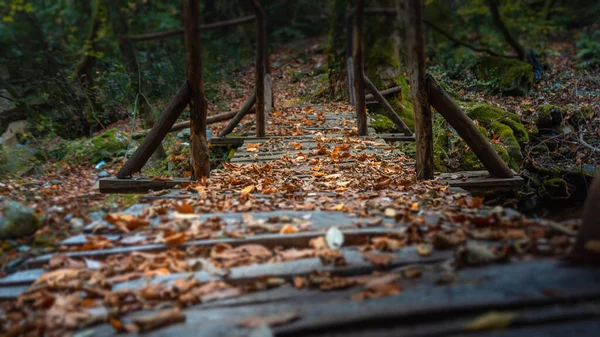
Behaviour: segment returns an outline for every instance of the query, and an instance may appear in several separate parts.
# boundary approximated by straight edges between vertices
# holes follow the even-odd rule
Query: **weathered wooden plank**
[[[208,240],[195,240],[184,243],[181,247],[198,246],[203,246],[210,247],[220,243],[225,243],[234,246],[238,246],[248,244],[259,244],[269,248],[273,248],[279,246],[287,248],[298,247],[307,247],[310,240],[317,237],[325,235],[323,231],[316,231],[314,232],[304,232],[284,235],[274,234],[267,234],[247,237],[242,239],[227,238]],[[173,247],[162,244],[148,244],[144,245],[120,247],[98,250],[66,252],[65,255],[69,257],[80,257],[99,258],[111,255],[129,253],[136,251],[143,251],[145,252],[167,250]],[[344,244],[349,246],[365,244],[370,236],[384,235],[394,231],[390,229],[341,229],[344,234]],[[38,267],[47,263],[54,254],[45,254],[26,261],[26,265],[30,267]]]
[[[484,190],[507,190],[520,188],[524,182],[523,178],[515,174],[512,178],[497,178],[492,176],[486,171],[461,171],[463,172],[445,173],[441,174],[437,179],[454,187],[459,187],[470,191],[479,189]]]

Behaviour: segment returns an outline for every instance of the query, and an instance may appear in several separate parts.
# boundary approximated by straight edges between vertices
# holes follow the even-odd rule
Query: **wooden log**
[[[499,178],[511,178],[515,175],[491,146],[489,140],[483,136],[473,122],[448,95],[435,80],[432,76],[427,76],[428,94],[428,98],[430,103],[450,124],[464,140],[489,172],[493,175]]]
[[[208,144],[206,138],[206,126],[207,106],[205,98],[203,82],[202,65],[201,57],[202,53],[201,47],[199,21],[199,0],[184,0],[183,13],[185,46],[186,52],[187,80],[190,96],[190,109],[191,131],[190,141],[191,147],[190,161],[192,168],[193,178],[208,177],[210,168]]]
[[[423,4],[421,0],[406,0],[406,30],[409,67],[409,74],[412,102],[415,124],[416,152],[416,174],[417,180],[429,180],[434,178],[434,162],[433,145],[432,116],[429,103],[427,96],[427,86],[425,66],[425,45],[422,20],[423,12]]]
[[[255,78],[256,102],[256,135],[260,137],[265,137],[265,89],[264,85],[265,67],[266,36],[265,13],[258,0],[249,0],[252,8],[257,18],[256,33],[256,38],[257,48],[255,64],[256,71]]]
[[[408,127],[397,114],[389,103],[380,93],[373,83],[369,80],[367,76],[364,76],[364,83],[367,89],[373,93],[375,99],[384,107],[384,111],[390,120],[392,120],[405,135],[412,135],[412,131]]]
[[[367,135],[367,122],[365,98],[364,65],[364,39],[363,34],[365,0],[357,0],[354,24],[353,43],[354,80],[354,88],[356,103],[357,123],[358,135],[363,136]]]
[[[265,97],[264,101],[265,107],[265,115],[268,116],[273,110],[274,105],[273,98],[272,77],[270,73],[266,73],[264,79],[264,83],[265,89],[264,90]]]
[[[236,114],[223,130],[219,133],[219,137],[224,137],[233,131],[233,130],[239,123],[243,118],[251,109],[255,105],[257,97],[257,93],[255,91],[248,100],[244,104],[242,107]],[[254,110],[256,110],[256,106],[255,108]]]
[[[180,87],[168,106],[162,113],[160,117],[148,134],[148,135],[130,158],[119,171],[115,177],[122,179],[128,177],[141,170],[141,169],[161,143],[164,138],[183,111],[189,101],[189,96],[187,80]]]
[[[396,93],[400,93],[402,90],[402,88],[398,86],[394,87],[379,91],[379,95],[380,94],[383,96],[391,95]],[[368,101],[374,100],[374,96],[371,94],[367,94],[364,98]]]
[[[211,30],[221,28],[225,28],[239,25],[251,22],[255,20],[257,16],[251,15],[253,16],[247,16],[240,18],[222,21],[206,24],[199,25],[201,30]],[[184,33],[184,29],[175,29],[161,32],[151,33],[136,35],[130,35],[129,38],[132,41],[145,41],[150,40],[161,39],[175,35],[179,35]]]

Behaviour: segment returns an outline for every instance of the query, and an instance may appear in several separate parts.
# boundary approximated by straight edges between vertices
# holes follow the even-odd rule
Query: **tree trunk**
[[[492,16],[492,20],[494,24],[497,28],[503,35],[506,41],[513,49],[517,55],[520,60],[526,61],[526,54],[525,50],[519,43],[511,34],[503,22],[499,12],[499,0],[486,0],[486,3],[490,11]]]
[[[364,70],[364,34],[363,30],[364,20],[364,14],[365,0],[357,0],[354,18],[353,49],[354,77],[354,88],[356,104],[357,121],[358,135],[363,136],[367,135],[368,130],[367,129],[366,104],[365,95]]]
[[[136,57],[135,49],[132,42],[128,36],[128,24],[127,19],[124,14],[120,11],[120,5],[118,0],[106,0],[110,20],[114,33],[118,40],[119,50],[129,76],[132,86],[136,92],[135,99],[138,110],[137,112],[141,118],[143,128],[150,128],[154,125],[155,121],[150,104],[147,101],[146,97],[143,93],[142,86],[141,77]],[[152,157],[152,160],[158,160],[166,158],[166,152],[160,143]]]
[[[255,67],[256,71],[255,78],[256,102],[256,136],[260,137],[264,137],[266,132],[265,129],[265,87],[264,83],[265,75],[266,28],[265,23],[265,13],[258,0],[249,0],[257,19],[256,32],[256,52]]]
[[[422,18],[423,14],[423,5],[421,0],[406,0],[406,22],[410,85],[415,124],[416,154],[416,172],[417,180],[426,180],[433,179],[434,174],[432,116],[428,100],[425,67],[425,43],[424,39]]]
[[[198,179],[202,177],[208,177],[210,169],[209,154],[208,144],[206,138],[206,126],[207,106],[204,93],[202,69],[200,31],[199,17],[200,13],[198,0],[183,0],[184,4],[183,9],[184,33],[185,41],[188,88],[190,96],[191,134],[190,138],[191,150],[191,157],[190,161],[192,168],[193,178]]]
[[[352,57],[352,49],[353,19],[347,19],[347,10],[351,8],[349,0],[329,0],[329,15],[331,22],[329,28],[327,54],[328,84],[328,90],[332,99],[344,101],[348,100],[352,106],[355,104],[353,95],[349,97],[349,93],[353,93],[353,79],[347,81],[347,70],[353,68],[352,63],[349,68],[347,63]]]

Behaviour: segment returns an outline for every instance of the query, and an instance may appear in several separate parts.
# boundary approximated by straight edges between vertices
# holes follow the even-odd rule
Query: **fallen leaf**
[[[590,240],[585,243],[584,248],[589,251],[596,253],[600,253],[600,240]]]
[[[417,254],[421,256],[430,256],[432,253],[432,249],[430,245],[426,244],[418,244],[416,248]]]
[[[168,246],[173,246],[171,247],[179,246],[185,243],[187,240],[186,234],[183,232],[176,234],[172,235],[165,238],[165,244]]]
[[[497,312],[493,311],[481,315],[465,325],[464,329],[468,331],[475,331],[496,330],[503,329],[509,326],[513,322],[516,317],[516,314],[511,312]]]
[[[239,326],[247,328],[255,328],[261,325],[278,326],[286,324],[294,321],[298,319],[303,315],[297,312],[288,312],[286,313],[282,313],[264,316],[250,316],[245,318],[238,323]]]
[[[242,196],[246,196],[251,193],[254,192],[255,188],[255,185],[249,185],[242,189],[241,194]]]
[[[402,270],[402,276],[406,279],[413,279],[421,277],[422,273],[421,269],[417,267],[408,267]]]
[[[325,240],[325,238],[321,236],[321,237],[314,238],[309,241],[309,246],[317,250],[326,249],[328,248],[327,243]]]
[[[342,232],[340,231],[338,227],[333,226],[329,228],[326,234],[325,238],[327,245],[330,249],[337,250],[339,250],[342,246],[344,242],[344,236]]]
[[[285,224],[281,229],[279,233],[282,234],[290,234],[297,233],[298,231],[298,229],[294,226],[289,224]]]
[[[363,254],[363,258],[368,261],[377,266],[388,266],[391,261],[395,258],[395,255],[391,254],[381,253],[379,254],[371,252],[366,252],[364,253]]]
[[[194,209],[192,205],[189,204],[184,201],[185,202],[179,202],[174,205],[175,210],[179,213],[186,214],[192,214],[194,213]]]

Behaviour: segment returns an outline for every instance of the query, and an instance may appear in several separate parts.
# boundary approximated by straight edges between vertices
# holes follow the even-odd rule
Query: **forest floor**
[[[66,257],[65,252],[104,249],[126,244],[111,241],[100,235],[88,235],[86,243],[78,247],[60,245],[61,240],[83,231],[84,227],[102,218],[114,226],[108,233],[115,232],[134,239],[136,245],[159,243],[171,248],[192,240],[225,238],[241,239],[264,233],[292,234],[311,230],[308,219],[272,219],[265,222],[246,217],[243,227],[230,231],[219,218],[189,220],[193,214],[284,210],[304,211],[323,210],[340,212],[352,217],[375,217],[369,221],[352,227],[383,227],[393,231],[400,222],[409,229],[377,238],[362,246],[361,251],[393,251],[413,245],[421,257],[430,255],[432,249],[456,248],[468,239],[493,241],[499,244],[492,248],[466,253],[483,264],[495,261],[526,260],[538,256],[559,256],[569,249],[578,226],[577,220],[558,223],[525,217],[513,210],[484,206],[483,199],[451,191],[437,181],[415,183],[411,159],[401,154],[392,146],[384,146],[381,153],[368,157],[359,151],[374,144],[363,143],[348,132],[337,139],[317,135],[315,156],[323,156],[333,162],[351,158],[356,162],[346,169],[315,158],[288,158],[264,165],[223,163],[209,179],[187,187],[188,192],[200,194],[189,201],[162,200],[154,203],[135,215],[121,213],[124,209],[137,203],[137,197],[126,195],[109,196],[98,193],[97,180],[100,169],[114,176],[124,159],[116,160],[97,170],[95,164],[46,163],[37,174],[0,182],[0,195],[26,203],[44,218],[44,223],[34,236],[1,241],[0,276],[24,263],[27,259],[47,253],[56,254],[44,267],[55,272],[35,283],[46,286],[28,292],[15,303],[2,303],[2,312],[20,329],[46,329],[61,334],[90,319],[88,309],[100,306],[114,308],[126,294],[107,291],[107,285],[137,278],[194,271],[188,259],[198,257],[199,252],[188,249],[127,255],[129,270],[120,270],[124,260],[101,261],[100,273],[70,272],[89,269],[90,262]],[[525,97],[509,98],[465,89],[463,81],[448,82],[458,95],[467,100],[488,102],[518,114],[527,122],[540,104],[593,106],[597,114],[585,124],[585,129],[547,136],[539,143],[560,142],[552,151],[557,151],[566,144],[570,154],[561,155],[580,164],[596,165],[598,147],[592,139],[600,138],[598,112],[599,74],[575,69],[575,63],[570,61],[574,51],[567,41],[550,46],[556,53],[547,57],[548,67],[541,82]],[[352,114],[353,108],[339,102],[328,102],[322,93],[326,87],[324,43],[322,39],[309,39],[283,48],[272,55],[276,107],[267,127],[276,135],[302,135],[306,127],[318,122],[325,114],[309,106],[319,104],[334,114]],[[337,263],[340,255],[332,250],[330,239],[323,236],[304,250],[282,250],[252,246],[243,252],[228,245],[215,246],[208,254],[218,270],[258,263],[272,263],[318,256],[321,260]],[[235,80],[243,90],[232,90],[226,82],[222,83],[223,99],[229,101],[231,110],[239,108],[252,89],[254,75],[250,64]],[[220,283],[211,284],[210,289],[185,281],[186,293],[201,297],[211,293],[217,298],[239,295],[250,290]],[[132,311],[155,304],[153,296],[189,304],[179,292],[174,298],[164,295],[165,289],[144,288],[122,311]],[[50,293],[79,278],[77,289],[104,300],[76,301]],[[364,298],[394,295],[401,291],[395,286],[385,286],[360,292]],[[311,285],[323,288],[346,288],[350,282],[325,275],[326,280]],[[306,178],[293,178],[291,162],[305,160],[310,170]],[[372,254],[364,257],[375,264],[385,265],[392,256]],[[112,125],[129,134],[138,131],[130,121]],[[110,322],[116,331],[133,331],[136,327],[124,327],[116,315]],[[49,322],[45,312],[49,307],[51,315],[70,317],[68,322]],[[291,141],[286,147],[302,154],[303,144]],[[315,280],[296,279],[294,285],[301,288]],[[185,161],[178,151],[173,151],[170,162]],[[246,117],[241,130],[252,128],[252,118]],[[215,134],[224,126],[223,122],[210,126]],[[258,151],[260,145],[249,144],[246,152]],[[163,226],[144,228],[157,219]],[[25,328],[18,323],[26,319],[32,324]],[[162,179],[165,172],[149,173]],[[254,198],[254,193],[268,196],[264,199]],[[176,148],[185,146],[182,142],[174,141]],[[544,161],[528,156],[526,160]],[[89,287],[81,288],[81,282],[86,282]]]

